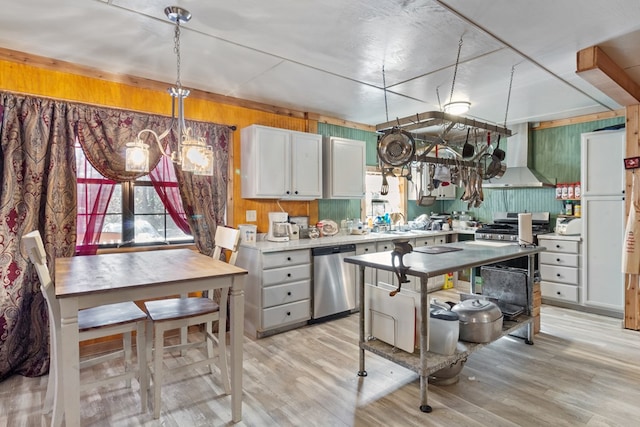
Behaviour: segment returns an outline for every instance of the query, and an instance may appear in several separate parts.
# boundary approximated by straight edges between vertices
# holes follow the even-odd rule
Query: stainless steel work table
[[[416,372],[420,377],[420,411],[431,412],[432,408],[427,404],[428,375],[459,361],[487,344],[468,343],[460,341],[455,354],[451,356],[445,356],[426,351],[428,347],[429,317],[429,303],[427,282],[429,278],[450,272],[495,263],[525,256],[528,256],[528,279],[529,305],[524,313],[513,321],[504,321],[502,337],[523,327],[527,327],[527,344],[533,344],[532,295],[535,261],[535,254],[546,249],[542,247],[522,247],[516,244],[492,242],[467,241],[439,245],[440,246],[457,250],[443,253],[431,254],[419,252],[422,248],[414,248],[414,251],[404,256],[403,263],[406,268],[406,274],[419,277],[421,286],[420,307],[421,318],[420,329],[420,350],[419,354],[405,352],[378,340],[365,341],[365,267],[395,271],[392,261],[391,251],[347,257],[344,262],[358,265],[360,269],[360,320],[359,324],[360,356],[359,376],[366,376],[365,363],[365,350],[368,350]]]

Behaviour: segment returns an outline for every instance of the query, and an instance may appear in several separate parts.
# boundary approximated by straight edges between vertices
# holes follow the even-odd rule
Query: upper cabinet
[[[324,142],[324,182],[323,186],[325,199],[361,199],[365,197],[366,189],[365,179],[366,173],[366,144],[364,141],[354,140],[337,137],[325,137]]]
[[[609,195],[623,195],[625,188],[625,178],[623,164],[626,136],[625,130],[618,130],[614,131],[600,131],[581,134],[581,197]]]
[[[241,129],[241,193],[243,198],[255,198],[301,200],[309,200],[322,198],[322,135],[313,134],[257,125],[252,125]]]

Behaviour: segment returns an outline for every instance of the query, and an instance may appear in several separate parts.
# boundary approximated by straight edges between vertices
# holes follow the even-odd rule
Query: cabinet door
[[[291,187],[288,194],[291,198],[296,198],[311,199],[322,198],[322,135],[297,132],[291,132]]]
[[[624,307],[624,276],[621,270],[621,258],[624,235],[624,215],[625,203],[623,197],[591,197],[582,199],[583,213],[583,248],[585,259],[582,269],[583,274],[582,278],[585,289],[583,304],[622,311]]]
[[[437,190],[437,199],[440,200],[455,200],[456,198],[456,186],[452,184],[450,184],[446,186],[440,185]]]
[[[359,199],[365,197],[366,155],[366,145],[364,141],[353,140],[335,137],[330,137],[325,142],[324,171],[324,198],[329,199]]]
[[[604,195],[623,195],[625,186],[623,162],[626,138],[624,130],[608,131],[593,132],[582,134],[581,139],[581,197]]]
[[[283,198],[290,190],[290,166],[291,162],[289,146],[290,142],[290,131],[260,126],[251,126],[242,130],[241,137],[241,166],[242,186],[241,190],[243,198]]]

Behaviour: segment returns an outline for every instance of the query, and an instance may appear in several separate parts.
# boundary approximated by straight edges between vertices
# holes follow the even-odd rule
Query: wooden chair
[[[152,353],[150,345],[153,341],[152,373],[153,383],[153,400],[154,418],[160,418],[161,389],[164,378],[164,353],[196,347],[206,347],[206,358],[189,364],[183,364],[171,370],[181,370],[203,366],[208,366],[209,373],[213,373],[211,367],[217,359],[224,389],[227,395],[231,392],[227,359],[226,342],[227,305],[229,289],[221,289],[219,304],[214,301],[212,290],[205,290],[204,297],[186,297],[149,301],[145,302],[150,324],[147,328],[147,344],[149,349],[148,356]],[[215,246],[213,258],[219,260],[223,250],[231,251],[229,263],[235,263],[240,235],[239,230],[222,226],[217,226],[215,236]],[[164,346],[164,332],[181,328],[185,330],[191,325],[204,325],[204,340],[189,344],[185,338],[179,345]],[[214,321],[218,321],[218,331],[217,338],[212,331],[212,325]],[[218,355],[213,354],[213,341],[217,341]]]
[[[101,306],[80,311],[78,316],[79,334],[79,342],[119,334],[123,334],[123,349],[95,357],[81,360],[80,369],[124,356],[125,373],[107,376],[90,381],[84,381],[81,385],[81,390],[116,382],[126,381],[127,387],[131,387],[131,378],[137,378],[139,382],[142,411],[147,412],[147,393],[148,387],[146,353],[145,329],[147,314],[132,302],[126,302]],[[63,400],[64,396],[63,381],[60,381],[59,374],[62,370],[62,361],[59,346],[60,341],[61,323],[60,307],[55,295],[55,289],[46,262],[46,255],[41,237],[38,231],[32,231],[22,237],[22,244],[37,272],[41,285],[41,289],[48,307],[50,330],[50,364],[48,384],[43,407],[43,414],[53,411],[51,426],[61,426],[63,417]],[[137,366],[131,366],[132,331],[136,331],[137,351]]]

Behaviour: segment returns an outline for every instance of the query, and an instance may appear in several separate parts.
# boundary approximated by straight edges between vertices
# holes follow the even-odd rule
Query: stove
[[[518,213],[510,212],[499,212],[494,214],[493,219],[493,223],[485,225],[475,231],[475,240],[493,240],[518,243]],[[538,213],[532,213],[532,229],[535,245],[537,243],[536,235],[541,234],[550,233],[550,212],[540,212]]]
[[[483,240],[502,241],[515,244],[518,244],[518,213],[510,212],[499,212],[494,214],[492,224],[488,224],[476,230],[475,235],[475,240]],[[538,213],[532,213],[532,226],[533,242],[536,246],[538,243],[537,235],[550,232],[550,212],[540,212]],[[528,257],[525,256],[496,264],[492,266],[515,268],[526,271],[528,267]],[[538,271],[538,253],[534,257],[534,269]]]

